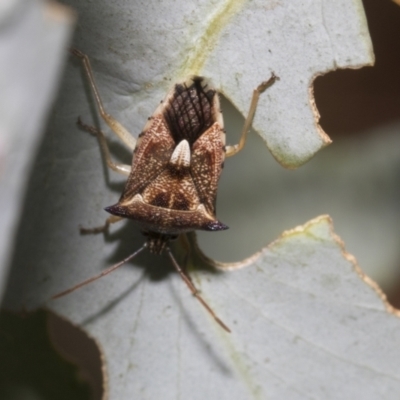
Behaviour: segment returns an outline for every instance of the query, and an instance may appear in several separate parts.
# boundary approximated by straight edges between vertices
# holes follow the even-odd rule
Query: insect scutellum
[[[95,82],[88,57],[77,49],[72,49],[71,53],[81,59],[101,116],[106,123],[133,152],[132,166],[114,163],[111,159],[106,139],[102,131],[92,126],[85,125],[78,118],[78,125],[98,138],[107,165],[115,171],[129,176],[119,201],[115,204],[104,209],[112,215],[108,218],[103,226],[89,229],[82,228],[81,233],[98,233],[106,231],[110,224],[125,218],[136,220],[146,238],[145,244],[129,256],[101,273],[52,297],[57,298],[67,294],[113,271],[136,256],[145,249],[157,254],[166,252],[175,268],[194,295],[214,318],[226,331],[231,332],[199,294],[189,277],[178,264],[169,246],[171,240],[196,230],[218,231],[229,228],[216,218],[216,199],[219,179],[225,158],[234,155],[244,147],[246,136],[251,126],[260,93],[273,84],[277,78],[274,74],[254,90],[250,109],[243,128],[240,142],[233,146],[226,146],[222,115],[217,91],[211,87],[205,78],[197,76],[191,76],[181,83],[175,84],[147,122],[137,140],[117,121],[105,111]]]

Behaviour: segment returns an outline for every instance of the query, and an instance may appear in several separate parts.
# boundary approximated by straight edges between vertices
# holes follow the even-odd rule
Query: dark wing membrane
[[[200,201],[212,215],[215,215],[215,206],[218,183],[225,157],[222,128],[216,122],[212,127],[207,130],[196,142],[193,146],[191,158],[191,171],[192,177],[199,195]]]
[[[174,149],[175,144],[169,132],[165,122],[161,116],[153,117],[153,121],[149,128],[141,134],[134,152],[132,170],[120,199],[120,202],[128,200],[138,193],[142,192],[166,167]]]
[[[201,77],[193,77],[190,86],[186,83],[176,85],[172,94],[164,108],[163,114],[176,144],[178,144],[181,140],[186,139],[189,143],[191,147],[200,136],[204,132],[215,122],[215,117],[213,113],[213,108],[214,100],[217,95],[215,90],[207,89],[207,85]]]

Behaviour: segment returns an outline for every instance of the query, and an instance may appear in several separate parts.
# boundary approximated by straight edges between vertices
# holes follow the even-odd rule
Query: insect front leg
[[[117,216],[111,216],[106,219],[105,224],[100,226],[92,228],[88,228],[80,227],[80,233],[83,234],[97,234],[107,232],[110,225],[110,224],[118,222],[124,219],[124,218]]]
[[[250,130],[261,92],[262,93],[269,87],[277,80],[279,79],[273,72],[268,81],[263,82],[255,89],[254,89],[252,98],[248,114],[243,127],[240,140],[238,144],[231,146],[226,146],[226,157],[232,156],[236,154],[243,149],[245,144],[248,132]]]
[[[80,127],[91,134],[97,137],[98,139],[102,154],[109,168],[116,172],[120,173],[124,175],[129,176],[131,170],[131,166],[126,164],[116,163],[111,159],[109,148],[104,133],[100,130],[93,126],[87,125],[82,122],[79,117],[77,123],[79,127]]]
[[[80,58],[83,64],[85,72],[90,84],[99,111],[102,118],[117,136],[124,142],[126,146],[133,151],[136,145],[136,140],[129,132],[126,128],[113,117],[105,111],[97,86],[95,82],[91,65],[89,59],[87,55],[78,50],[73,48],[69,51],[77,57]]]
[[[182,233],[184,234],[179,235],[178,239],[181,245],[185,252],[183,258],[182,269],[189,279],[193,284],[191,276],[188,274],[188,270],[189,260],[192,254],[192,251],[191,244],[188,238],[186,233]]]

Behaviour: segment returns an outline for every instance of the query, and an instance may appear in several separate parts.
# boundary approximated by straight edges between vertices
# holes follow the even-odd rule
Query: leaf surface
[[[193,272],[193,279],[205,298],[233,331],[231,335],[225,333],[202,309],[173,270],[167,258],[144,254],[115,273],[66,297],[47,305],[75,323],[81,324],[98,342],[104,353],[111,399],[153,398],[288,399],[396,398],[399,389],[399,319],[382,299],[379,290],[372,288],[334,234],[328,217],[320,217],[303,226],[288,232],[250,260],[247,267],[221,273],[201,269]],[[252,89],[275,72],[281,79],[262,96],[254,124],[267,143],[273,155],[284,166],[293,168],[302,164],[330,141],[319,127],[310,87],[315,76],[334,68],[356,67],[373,62],[373,58],[360,1],[317,2],[309,0],[294,4],[290,1],[218,2],[73,2],[80,14],[75,46],[90,55],[99,89],[107,111],[137,135],[170,86],[186,74],[205,74],[245,114],[250,101]],[[107,215],[100,210],[116,201],[125,181],[103,168],[98,145],[93,137],[77,129],[75,122],[79,114],[85,123],[96,123],[98,119],[91,106],[77,60],[70,60],[60,96],[45,140],[40,150],[27,193],[23,216],[24,228],[18,234],[16,254],[4,306],[15,309],[38,307],[55,294],[93,275],[136,250],[143,242],[140,231],[131,223],[112,228],[109,235],[80,237],[77,226],[99,226]],[[115,159],[130,164],[130,155],[113,141],[112,152]]]

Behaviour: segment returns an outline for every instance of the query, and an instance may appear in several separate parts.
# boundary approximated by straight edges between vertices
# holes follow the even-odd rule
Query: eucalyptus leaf
[[[71,58],[52,120],[36,161],[27,191],[23,216],[24,226],[18,233],[13,266],[4,304],[10,309],[34,308],[44,304],[87,330],[98,342],[104,354],[110,399],[205,399],[290,399],[397,398],[400,388],[399,353],[400,335],[398,315],[384,301],[382,294],[364,275],[333,232],[329,217],[320,217],[303,226],[288,232],[265,249],[232,270],[209,270],[193,253],[190,258],[193,280],[212,307],[233,332],[226,334],[200,306],[174,271],[167,258],[144,253],[112,275],[54,302],[46,302],[51,296],[92,276],[136,250],[144,240],[137,227],[130,222],[112,227],[109,234],[80,236],[78,226],[98,226],[107,218],[101,209],[116,202],[125,181],[104,167],[96,139],[77,128],[75,122],[79,114],[86,123],[100,124],[78,60]],[[266,141],[274,157],[284,165],[293,168],[305,162],[330,141],[318,125],[310,87],[315,76],[338,67],[359,67],[374,60],[360,2],[273,1],[223,2],[137,2],[121,1],[68,2],[77,8],[80,19],[74,45],[89,55],[106,110],[137,135],[170,86],[187,74],[201,74],[210,77],[218,88],[245,115],[254,88],[274,71],[281,79],[262,96],[254,125]],[[130,164],[131,155],[110,135],[113,158]],[[180,256],[181,248],[177,243],[175,250]]]

